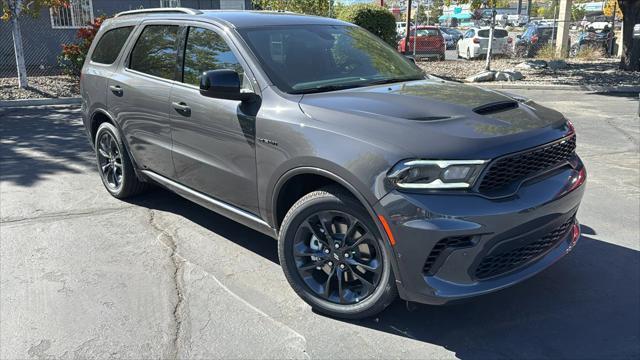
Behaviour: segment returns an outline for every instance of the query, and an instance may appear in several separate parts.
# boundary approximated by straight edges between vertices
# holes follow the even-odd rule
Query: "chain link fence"
[[[62,44],[76,42],[76,32],[79,27],[73,26],[55,26],[53,22],[57,17],[51,16],[47,8],[36,18],[25,16],[20,17],[20,26],[26,67],[28,76],[39,76],[60,75],[61,71],[57,59],[62,50]],[[17,77],[17,71],[11,23],[3,21],[0,24],[0,69],[0,78]]]

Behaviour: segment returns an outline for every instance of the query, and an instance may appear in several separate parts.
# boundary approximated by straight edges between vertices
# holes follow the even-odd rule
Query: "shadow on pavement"
[[[1,181],[11,182],[20,186],[32,186],[44,178],[51,175],[64,172],[69,173],[80,173],[79,166],[94,168],[93,153],[84,131],[77,107],[71,108],[53,108],[45,110],[34,108],[27,108],[5,109],[0,110],[0,169]]]
[[[181,197],[171,192],[161,188],[156,188],[151,193],[125,200],[129,203],[151,209],[169,212],[183,217],[204,228],[221,236],[274,263],[279,264],[277,249],[277,243],[274,239],[231,220]]]
[[[597,233],[593,228],[583,225],[583,236],[575,250],[555,265],[537,276],[511,288],[454,305],[436,306],[413,304],[408,308],[404,301],[398,300],[376,318],[348,323],[445,347],[461,359],[504,358],[633,358],[640,354],[640,252],[588,237]],[[132,203],[149,208],[170,212],[184,217],[277,264],[277,243],[272,239],[181,198],[167,191],[160,189],[151,194],[133,199]]]

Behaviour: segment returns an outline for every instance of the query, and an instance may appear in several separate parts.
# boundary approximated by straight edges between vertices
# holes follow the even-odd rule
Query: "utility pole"
[[[571,17],[571,9],[573,0],[560,0],[559,5],[558,28],[556,40],[556,55],[562,58],[567,57],[569,48],[568,44],[569,42],[569,29]]]
[[[610,31],[612,36],[610,36],[609,44],[608,49],[608,55],[613,55],[613,51],[615,32],[615,26],[616,16],[618,1],[614,1],[614,7],[612,15],[612,26]]]
[[[414,32],[413,51],[413,58],[416,59],[416,49],[417,45],[418,29],[418,16],[420,9],[420,0],[417,0],[418,4],[415,12],[414,27]]]
[[[494,1],[492,12],[491,22],[490,26],[489,41],[487,50],[487,54],[485,70],[490,71],[491,61],[492,44],[494,39],[494,35],[495,21],[497,12],[496,10],[495,3]]]
[[[518,0],[517,11],[517,15],[521,15],[522,5],[522,0]]]
[[[407,3],[407,10],[406,25],[405,44],[409,44],[410,39],[411,23],[411,19],[412,0],[408,0]]]

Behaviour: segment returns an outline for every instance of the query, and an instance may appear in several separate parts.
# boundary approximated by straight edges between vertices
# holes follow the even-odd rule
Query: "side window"
[[[474,30],[470,30],[465,34],[464,38],[472,38],[474,35]]]
[[[177,48],[177,40],[179,27],[172,25],[149,25],[144,28],[135,45],[131,53],[129,68],[138,71],[155,76],[173,80],[175,76]]]
[[[210,70],[227,69],[231,69],[237,71],[243,81],[243,88],[248,88],[248,81],[244,75],[244,71],[231,49],[222,37],[214,31],[207,29],[195,27],[190,27],[188,32],[184,55],[183,82],[189,84],[199,86],[199,78],[202,73]]]
[[[128,27],[121,27],[110,30],[103,34],[95,48],[91,57],[91,61],[104,64],[112,64],[116,59],[125,43],[133,28],[132,26]]]

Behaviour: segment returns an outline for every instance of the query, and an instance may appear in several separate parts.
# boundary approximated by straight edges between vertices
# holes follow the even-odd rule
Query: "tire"
[[[279,260],[286,278],[295,292],[316,311],[335,318],[358,319],[370,317],[384,310],[397,296],[394,273],[391,268],[391,256],[370,215],[354,197],[339,187],[328,187],[310,193],[301,198],[293,205],[284,218],[280,231],[278,245]],[[353,227],[359,229],[350,232],[345,230],[341,235],[325,237],[323,241],[337,246],[344,237],[343,244],[351,242],[356,248],[344,248],[336,249],[330,245],[324,246],[320,240],[315,242],[320,248],[313,249],[312,242],[329,231],[335,233],[340,221],[332,218],[331,226],[320,229],[321,225],[312,223],[312,219],[319,219],[318,215],[324,216],[328,213],[337,215],[337,219],[349,219],[349,224],[341,228],[346,229]],[[363,245],[371,256],[369,262],[362,260],[361,249]],[[378,268],[379,273],[367,271],[353,263]],[[367,278],[369,286],[365,286],[365,282],[358,280],[356,276]],[[353,254],[348,257],[346,251],[341,259],[339,253],[347,249]],[[310,268],[304,278],[301,274],[303,268]],[[317,257],[301,254],[301,252],[317,254]],[[332,297],[326,297],[320,293],[330,293]],[[355,236],[363,231],[367,236]],[[359,292],[367,290],[366,296]],[[344,270],[339,270],[339,266],[345,266]],[[353,239],[345,234],[352,233]]]
[[[100,125],[96,133],[94,146],[95,150],[98,170],[103,184],[108,192],[113,196],[119,199],[124,199],[136,195],[141,194],[149,188],[148,184],[139,180],[134,170],[134,167],[123,143],[119,132],[114,125],[105,122]]]

